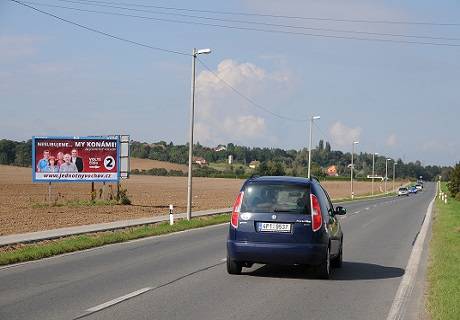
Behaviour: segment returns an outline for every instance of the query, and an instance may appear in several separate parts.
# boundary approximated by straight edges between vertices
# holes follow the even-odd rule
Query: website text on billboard
[[[120,175],[119,154],[120,143],[118,138],[101,136],[103,137],[33,137],[32,142],[33,164],[32,162],[33,174],[33,180],[37,182],[73,182],[118,181]]]

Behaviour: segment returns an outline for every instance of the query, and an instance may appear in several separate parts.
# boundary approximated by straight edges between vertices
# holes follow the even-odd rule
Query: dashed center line
[[[139,295],[151,290],[152,290],[152,287],[146,287],[127,294],[104,303],[88,309],[85,311],[88,312],[93,313],[109,307],[111,306]]]

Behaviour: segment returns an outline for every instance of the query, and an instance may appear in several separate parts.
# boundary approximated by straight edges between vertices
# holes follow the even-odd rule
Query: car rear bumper
[[[325,244],[305,244],[283,243],[267,243],[251,242],[228,240],[227,243],[227,249],[228,257],[233,260],[243,262],[250,262],[266,264],[292,265],[297,264],[318,265],[325,260],[327,245]]]

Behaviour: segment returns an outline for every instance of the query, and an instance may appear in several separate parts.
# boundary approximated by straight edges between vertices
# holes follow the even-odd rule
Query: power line
[[[10,1],[31,9],[35,11],[54,18],[61,21],[65,22],[78,27],[98,34],[114,39],[135,45],[150,49],[169,53],[186,56],[192,56],[190,54],[183,52],[157,47],[135,41],[124,38],[90,27],[81,24],[58,16],[48,12],[44,11],[32,6],[22,2],[15,0],[8,0]]]
[[[221,77],[217,74],[200,59],[197,57],[198,62],[206,69],[217,79],[227,86],[228,87],[235,93],[255,107],[278,118],[289,121],[298,122],[305,122],[308,120],[306,119],[292,118],[276,113],[261,105],[256,102],[242,93]]]
[[[116,16],[120,16],[165,22],[174,23],[194,25],[207,26],[230,29],[268,33],[273,33],[306,36],[311,37],[328,38],[350,40],[393,43],[426,45],[437,46],[460,47],[460,44],[430,42],[414,41],[393,39],[373,38],[366,38],[350,36],[329,35],[323,34],[299,32],[282,30],[254,28],[230,25],[207,23],[170,19],[160,18],[156,18],[148,16],[144,16],[102,11],[85,9],[55,5],[41,4],[37,4],[44,6],[61,8],[66,9],[83,12],[93,13]],[[22,3],[15,0],[9,0],[15,2]]]
[[[232,19],[218,18],[206,16],[202,16],[169,12],[163,12],[143,9],[139,9],[115,5],[103,4],[99,3],[99,1],[92,1],[90,2],[82,0],[55,0],[62,2],[83,5],[117,9],[139,12],[143,12],[161,15],[177,16],[181,17],[198,19],[223,22],[240,23],[264,26],[306,30],[332,32],[361,34],[365,35],[378,36],[401,37],[406,38],[431,39],[432,40],[453,40],[455,41],[460,40],[460,38],[434,36],[416,35],[412,35],[393,33],[389,33],[371,32],[355,30],[349,30],[326,28],[311,27],[295,25],[270,23],[266,22],[251,21],[245,20]],[[37,3],[35,4],[44,5],[48,4]],[[30,2],[26,1],[26,3],[34,3]]]
[[[303,20],[323,21],[342,22],[359,23],[380,24],[389,24],[412,25],[422,25],[445,26],[460,26],[460,23],[440,22],[418,21],[411,21],[381,20],[359,19],[340,19],[324,17],[293,16],[287,15],[280,15],[248,12],[228,11],[193,9],[189,8],[151,5],[126,3],[120,2],[105,1],[87,0],[80,0],[86,2],[125,5],[135,7],[154,8],[158,9],[179,11],[188,12],[193,12],[217,14],[223,15],[244,16],[276,18]]]
[[[58,16],[45,11],[43,11],[32,6],[28,5],[16,0],[9,0],[11,1],[29,8],[41,13],[52,17],[59,20],[79,27],[111,38],[147,48],[176,54],[180,55],[191,56],[191,54],[155,47],[134,41],[116,36],[107,33],[96,29],[91,28],[81,24],[65,19]],[[292,118],[281,115],[273,112],[257,103],[253,100],[242,93],[232,86],[226,81],[220,77],[210,68],[203,62],[198,58],[197,59],[200,63],[219,80],[226,85],[234,92],[241,97],[256,107],[268,113],[281,119],[292,121],[301,122],[307,121],[296,118]]]

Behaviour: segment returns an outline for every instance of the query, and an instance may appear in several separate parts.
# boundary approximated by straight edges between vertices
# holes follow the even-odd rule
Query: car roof
[[[285,183],[290,184],[305,185],[309,185],[315,180],[308,179],[303,177],[281,176],[262,176],[258,177],[253,177],[247,180],[248,183],[269,183],[280,184]]]

